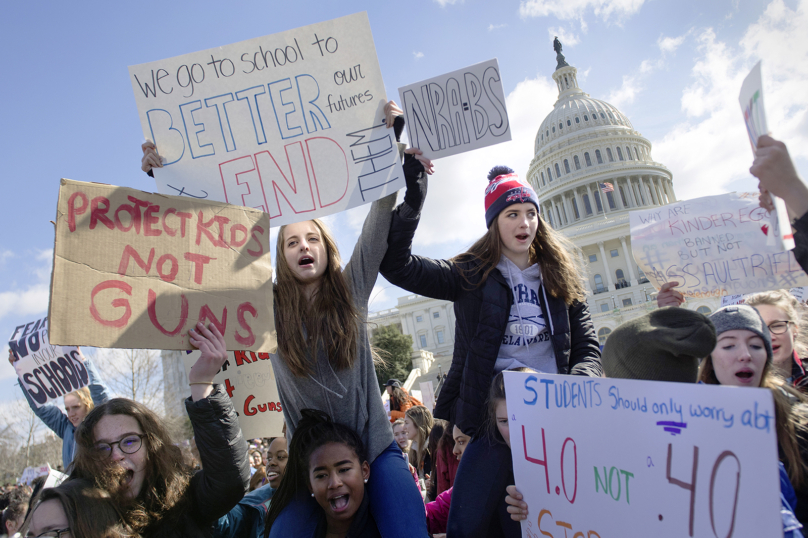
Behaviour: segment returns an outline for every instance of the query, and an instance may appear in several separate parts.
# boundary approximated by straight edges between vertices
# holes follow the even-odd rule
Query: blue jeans
[[[401,451],[394,442],[371,463],[371,472],[366,491],[370,498],[371,513],[383,538],[407,538],[411,537],[428,538],[424,504],[416,485]],[[308,491],[300,492],[282,511],[274,523],[270,532],[270,538],[312,538],[323,511]]]
[[[464,452],[458,468],[453,487],[446,535],[455,538],[485,538],[490,537],[521,538],[521,524],[510,519],[505,501],[506,487],[514,484],[511,450],[504,444],[493,442],[484,435],[474,438]]]

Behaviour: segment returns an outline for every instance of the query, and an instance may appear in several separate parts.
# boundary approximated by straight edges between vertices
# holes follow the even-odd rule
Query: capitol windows
[[[619,255],[619,253],[617,249],[611,249],[610,251],[610,255],[612,258],[620,256]],[[617,270],[620,276],[617,277],[619,278],[623,278],[622,275],[622,270],[619,269]]]
[[[578,118],[576,115],[575,120],[576,124],[579,124],[580,122],[579,116]]]
[[[602,327],[598,332],[598,338],[601,345],[604,345],[609,335],[612,331],[606,327]],[[604,303],[601,307],[601,311],[608,311],[608,304]],[[606,308],[605,310],[603,309],[604,305]]]
[[[551,182],[552,182],[553,179],[550,168],[548,166],[547,171],[548,181]]]
[[[626,198],[623,187],[622,186],[618,186],[618,190],[619,190],[622,201],[624,207],[628,207],[628,202],[627,204]]]
[[[558,163],[555,163],[555,168],[556,176],[557,178],[561,176],[560,168]]]
[[[419,336],[420,346],[421,348],[425,348],[427,347],[427,343],[426,336],[425,334],[420,334]]]
[[[598,212],[603,212],[603,208],[601,202],[601,200],[599,194],[596,189],[595,194],[595,196],[594,196]]]
[[[563,128],[563,124],[561,121],[559,124],[559,130],[562,130]]]
[[[594,276],[594,280],[596,287],[596,291],[601,292],[606,290],[606,289],[603,284],[603,280],[600,274],[595,274]]]
[[[542,186],[544,186],[546,185],[545,181],[545,177],[544,172],[540,172],[541,174]]]
[[[546,132],[546,136],[549,138],[550,131],[548,129]]]
[[[576,220],[580,220],[580,216],[579,209],[578,209],[576,200],[573,196],[572,200],[572,204],[575,217]]]
[[[580,170],[581,169],[579,157],[576,154],[574,157],[574,165],[576,170]]]
[[[584,121],[589,121],[589,119],[588,115],[584,115]]]
[[[588,152],[585,152],[584,156],[585,162],[587,167],[592,166],[592,164],[590,156]]]
[[[604,119],[605,121],[605,115],[602,111],[600,114],[601,119]]]
[[[626,149],[626,153],[629,160],[633,160],[632,154],[630,149],[627,145]]]
[[[596,155],[596,159],[598,164],[603,164],[603,160],[602,157],[600,150],[596,150],[595,155]]]
[[[614,162],[614,160],[612,152],[610,148],[606,148],[607,155],[609,162]]]
[[[564,159],[563,163],[564,163],[565,172],[568,174],[571,173],[570,165],[569,164],[568,159]]]
[[[641,160],[637,147],[634,147],[634,152],[637,160]]]
[[[583,193],[582,198],[584,202],[584,208],[585,210],[587,215],[592,215],[593,211],[592,210],[591,205],[588,194],[584,194]]]
[[[597,255],[595,254],[591,254],[588,256],[589,262],[591,262],[592,263],[597,262]],[[599,276],[601,275],[596,275],[596,283]]]
[[[616,148],[619,160],[623,162],[624,158],[622,151],[620,147],[618,147]]]
[[[567,126],[571,126],[571,122],[568,118],[568,120],[566,120]]]
[[[555,133],[555,126],[552,127],[552,132]]]
[[[630,298],[624,298],[626,299],[622,299],[622,301],[623,307],[627,307],[632,306],[632,299]]]
[[[444,332],[441,330],[437,330],[436,333],[438,344],[443,344],[445,339],[444,338]]]

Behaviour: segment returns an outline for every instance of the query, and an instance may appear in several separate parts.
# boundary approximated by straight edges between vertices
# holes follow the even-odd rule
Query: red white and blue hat
[[[529,185],[520,180],[517,174],[510,168],[506,166],[495,166],[488,174],[489,184],[485,191],[485,210],[486,224],[488,229],[501,211],[511,205],[519,203],[532,203],[537,207],[537,213],[540,209],[537,195]]]

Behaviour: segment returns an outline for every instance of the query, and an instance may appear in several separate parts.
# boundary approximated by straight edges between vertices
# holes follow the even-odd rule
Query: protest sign
[[[754,294],[737,294],[733,295],[723,296],[721,306],[727,306],[732,305],[745,304],[747,298]],[[797,301],[801,303],[805,301],[806,293],[807,288],[803,287],[793,288],[787,291],[793,296],[794,296]]]
[[[784,251],[767,244],[767,232],[770,225],[768,212],[758,206],[757,193],[729,193],[719,195],[681,201],[661,207],[630,212],[632,252],[635,260],[648,279],[657,289],[666,282],[677,281],[680,285],[674,288],[689,298],[716,297],[775,289],[808,286],[808,278],[796,261],[791,251]]]
[[[58,205],[49,319],[51,343],[102,347],[162,349],[191,349],[188,332],[199,321],[216,326],[225,338],[228,349],[268,350],[275,347],[268,216],[257,210],[185,197],[167,196],[100,184],[63,180]]]
[[[49,465],[45,465],[36,467],[30,466],[25,468],[18,482],[22,484],[30,485],[32,481],[36,478],[40,476],[44,476],[48,475],[51,470]]]
[[[545,536],[560,538],[632,536],[680,537],[687,536],[781,536],[778,458],[774,408],[771,390],[765,389],[611,379],[590,379],[568,376],[507,372],[504,376],[515,481],[528,506],[528,519],[521,523],[523,538]]]
[[[268,353],[238,350],[229,352],[229,358],[214,378],[214,383],[223,385],[239,417],[239,421],[244,439],[281,436],[284,420],[275,378]],[[199,351],[183,354],[183,362],[187,375],[200,356]]]
[[[399,93],[405,115],[410,146],[420,148],[425,156],[433,160],[493,145],[511,140],[510,126],[505,103],[505,97],[497,60],[493,59],[466,68],[399,88]]]
[[[754,155],[757,150],[758,138],[769,133],[766,120],[762,86],[761,65],[762,61],[759,61],[753,68],[742,84],[739,99],[747,132]],[[784,200],[770,193],[776,212],[770,216],[771,225],[768,234],[768,245],[777,245],[780,250],[792,250],[795,245],[786,207]]]
[[[14,367],[22,387],[30,396],[37,408],[66,394],[77,390],[87,385],[89,381],[89,375],[84,364],[84,358],[79,348],[72,346],[59,346],[50,344],[48,336],[48,317],[17,326],[9,339],[9,347],[16,359]]]
[[[424,406],[426,406],[430,411],[434,411],[436,401],[435,403],[433,384],[432,381],[420,382],[420,388],[422,396],[421,400]]]
[[[386,97],[367,14],[362,13],[246,41],[130,67],[129,72],[144,136],[154,141],[165,166],[153,170],[159,192],[205,199],[257,208],[269,214],[273,226],[324,216],[373,201],[406,186],[393,130],[385,127],[383,109]]]

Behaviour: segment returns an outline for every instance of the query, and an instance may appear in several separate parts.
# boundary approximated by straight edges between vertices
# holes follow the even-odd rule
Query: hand
[[[429,491],[431,488],[431,478],[429,474],[425,474],[425,487],[426,491]]]
[[[759,207],[760,207],[767,211],[772,212],[775,210],[773,202],[770,193],[759,184],[759,188],[760,192],[759,197]]]
[[[9,363],[13,366],[16,361],[18,360],[15,355],[13,351],[10,348],[9,350]]]
[[[202,323],[198,321],[196,330],[189,330],[190,343],[201,351],[201,355],[192,368],[188,376],[190,383],[207,383],[212,381],[228,357],[225,340],[216,327],[211,323],[207,329]],[[203,384],[199,385],[191,385],[191,390],[193,401],[208,397],[213,391],[212,385]]]
[[[418,148],[407,148],[404,153],[414,156],[421,164],[428,175],[432,175],[434,172],[434,166],[431,160],[423,156],[423,152]]]
[[[758,146],[750,173],[759,178],[761,189],[769,192],[784,199],[789,209],[798,217],[808,212],[808,189],[797,174],[785,144],[767,135],[763,135],[758,140]]]
[[[662,285],[657,296],[658,307],[673,306],[677,307],[686,301],[684,297],[680,292],[673,289],[674,287],[679,286],[679,282],[673,281]]]
[[[155,145],[152,141],[147,139],[142,145],[141,147],[143,154],[141,164],[141,168],[144,172],[148,172],[153,168],[163,168],[162,159],[157,153]]]
[[[384,107],[385,119],[386,127],[389,128],[393,127],[395,120],[396,116],[402,116],[404,112],[400,108],[395,102],[391,100],[386,103]]]
[[[505,499],[506,504],[508,504],[507,510],[510,515],[511,513],[511,519],[518,522],[527,519],[528,513],[528,508],[527,503],[524,502],[522,494],[518,491],[515,485],[511,485],[506,488],[507,495]]]

